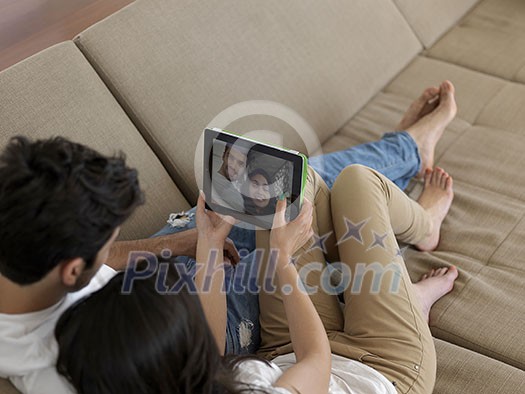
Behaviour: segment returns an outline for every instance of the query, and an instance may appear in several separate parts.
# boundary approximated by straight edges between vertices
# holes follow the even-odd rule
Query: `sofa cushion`
[[[455,27],[429,50],[428,56],[445,60],[476,70],[504,78],[513,81],[525,82],[525,2],[521,0],[484,0],[462,22]]]
[[[0,393],[3,394],[18,394],[19,392],[8,380],[0,378]]]
[[[420,95],[424,88],[433,84],[437,86],[443,79],[450,79],[456,85],[456,96],[458,103],[458,114],[453,122],[449,126],[437,146],[436,155],[438,160],[454,141],[474,123],[478,123],[478,118],[483,116],[483,109],[491,100],[495,96],[505,88],[505,82],[497,78],[470,71],[458,66],[437,60],[419,56],[382,91],[378,94],[334,136],[323,144],[323,151],[327,153],[343,147],[378,139],[385,131],[394,131],[401,118],[403,113],[414,99]],[[515,110],[514,117],[521,115]]]
[[[325,151],[337,150],[346,144],[355,144],[380,138],[382,132],[394,129],[403,112],[426,86],[448,78],[456,84],[459,114],[447,129],[437,147],[436,164],[443,167],[454,177],[455,197],[449,214],[443,224],[440,245],[434,253],[421,253],[409,248],[405,256],[412,279],[416,280],[430,268],[450,264],[457,265],[460,273],[453,292],[437,302],[431,312],[431,327],[433,335],[525,370],[525,351],[523,317],[525,313],[525,305],[522,301],[525,297],[523,257],[523,237],[525,233],[525,184],[523,180],[523,152],[525,148],[525,126],[523,110],[525,106],[525,86],[480,73],[455,65],[420,56],[332,138],[323,145]],[[416,199],[421,189],[421,182],[412,185],[410,195]]]
[[[479,0],[442,0],[438,1],[432,0],[393,0],[405,17],[424,46],[428,48],[447,31],[455,25]]]
[[[438,339],[434,339],[437,355],[437,374],[436,383],[433,394],[449,394],[488,393],[511,394],[525,392],[525,372],[498,361]]]
[[[122,150],[127,155],[129,164],[137,168],[139,172],[140,183],[146,194],[146,205],[139,208],[130,220],[123,226],[121,238],[127,239],[147,236],[155,232],[162,226],[170,212],[189,208],[188,204],[147,144],[74,43],[70,41],[50,48],[0,73],[0,143],[5,146],[10,137],[19,134],[35,138],[44,138],[60,135],[78,142],[86,144],[104,153],[109,154]]]
[[[211,2],[158,0],[139,0],[80,34],[75,40],[79,47],[107,84],[188,197],[193,200],[198,195],[193,168],[196,143],[204,127],[225,109],[235,104],[251,100],[268,100],[283,104],[298,112],[315,130],[321,142],[332,135],[415,56],[421,49],[421,45],[400,13],[391,1],[320,2],[315,0],[263,1],[252,0]],[[296,138],[284,141],[287,146],[298,146]],[[237,111],[239,119],[247,112]],[[250,110],[256,113],[261,109],[256,106]],[[256,122],[253,128],[265,128]]]

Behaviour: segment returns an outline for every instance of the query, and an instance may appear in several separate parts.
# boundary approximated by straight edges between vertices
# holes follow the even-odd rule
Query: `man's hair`
[[[236,143],[226,142],[224,147],[223,156],[228,155],[232,148],[244,155],[248,156],[250,152],[250,147],[244,145],[240,143]]]
[[[143,194],[139,186],[136,170],[127,167],[122,153],[109,158],[83,145],[58,137],[33,142],[24,137],[18,136],[11,139],[5,149],[0,155],[0,273],[12,281],[22,285],[38,282],[60,263],[68,259],[83,258],[88,269],[92,266],[99,251],[110,238],[116,228],[128,218],[137,206],[143,203]]]

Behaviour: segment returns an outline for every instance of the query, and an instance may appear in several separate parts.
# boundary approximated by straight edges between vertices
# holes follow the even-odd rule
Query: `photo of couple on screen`
[[[261,217],[274,215],[277,199],[282,195],[289,199],[292,187],[293,165],[289,161],[260,152],[244,145],[229,143],[215,138],[213,143],[210,170],[211,168],[212,201],[240,213]]]

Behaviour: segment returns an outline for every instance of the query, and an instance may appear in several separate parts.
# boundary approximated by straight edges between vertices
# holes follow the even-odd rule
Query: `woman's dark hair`
[[[156,276],[134,282],[132,293],[124,295],[121,291],[125,278],[125,272],[115,276],[105,287],[74,305],[63,314],[56,326],[55,333],[59,347],[57,371],[67,378],[79,394],[133,394],[137,393],[178,394],[263,392],[247,385],[240,389],[233,377],[233,371],[238,360],[221,357],[214,338],[207,323],[197,294],[190,294],[185,286],[175,294],[161,294],[156,288]],[[168,281],[172,284],[179,278],[172,269]]]
[[[257,168],[249,172],[247,179],[245,183],[242,188],[242,194],[244,202],[245,212],[256,215],[273,215],[275,212],[276,198],[274,189],[272,183],[272,179],[268,173],[264,169],[260,168]],[[256,206],[249,194],[249,186],[252,177],[257,175],[261,175],[265,178],[268,183],[270,191],[270,197],[268,205],[261,210],[260,208]]]
[[[80,257],[86,261],[86,269],[93,264],[98,252],[109,239],[117,227],[123,223],[143,200],[137,177],[137,171],[126,166],[123,154],[112,157],[107,157],[83,145],[59,137],[33,142],[23,136],[13,137],[0,156],[0,273],[12,281],[22,285],[38,282],[62,261]]]

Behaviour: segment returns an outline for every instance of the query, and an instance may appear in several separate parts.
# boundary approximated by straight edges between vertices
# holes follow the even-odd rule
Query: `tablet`
[[[272,226],[277,200],[282,196],[287,200],[286,218],[291,221],[297,216],[301,208],[307,172],[307,160],[306,156],[296,151],[270,145],[237,135],[231,132],[216,128],[207,128],[204,132],[204,167],[203,187],[206,198],[207,208],[222,214],[229,215],[243,222],[250,223],[256,226],[268,229]]]

